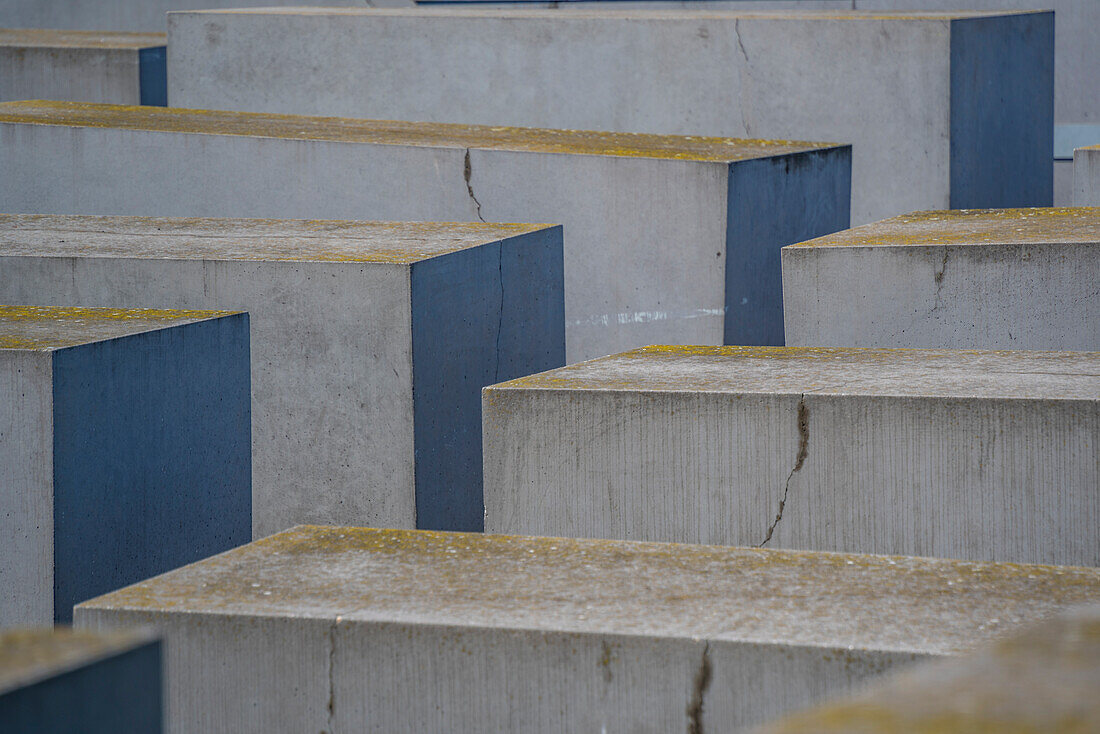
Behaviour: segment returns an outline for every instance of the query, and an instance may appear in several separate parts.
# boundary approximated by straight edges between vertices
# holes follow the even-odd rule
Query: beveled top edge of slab
[[[796,244],[788,245],[786,249],[839,247],[871,247],[960,246],[1072,244],[1100,245],[1100,207],[1053,207],[1049,208],[987,209],[920,211],[858,226]]]
[[[77,620],[92,609],[149,614],[287,617],[312,620],[595,633],[946,653],[960,651],[1003,630],[1050,615],[1067,605],[1100,600],[1100,569],[675,544],[340,527],[300,526],[77,605]]]
[[[0,28],[0,47],[30,47],[139,49],[167,46],[167,33],[109,31],[90,31],[32,28]]]
[[[729,10],[678,8],[660,9],[569,8],[565,14],[558,9],[498,7],[461,7],[421,6],[410,8],[383,8],[285,6],[230,9],[213,9],[169,11],[169,15],[202,14],[241,15],[301,15],[424,16],[431,15],[469,18],[474,17],[584,19],[613,18],[698,20],[704,18],[727,19],[796,20],[883,20],[936,21],[1026,14],[1049,11],[1025,10],[976,10],[940,11],[901,10],[897,11],[779,10],[768,11],[752,10]]]
[[[50,351],[147,332],[174,326],[178,326],[241,313],[232,311],[141,309],[0,305],[0,350],[39,351]]]
[[[425,147],[586,155],[724,163],[848,147],[840,144],[796,141],[662,135],[457,124],[292,115],[147,106],[130,106],[38,100],[0,102],[0,123],[124,129],[163,132]]]
[[[485,399],[491,401],[510,390],[567,390],[588,391],[869,396],[884,397],[1074,400],[1100,401],[1100,352],[1066,352],[903,349],[659,345],[601,357],[486,387]]]
[[[1075,152],[1079,150],[1080,151],[1086,151],[1091,153],[1094,152],[1100,152],[1100,144],[1095,145],[1091,145],[1082,147],[1075,149]]]
[[[150,630],[136,629],[95,632],[58,627],[54,628],[17,628],[0,631],[0,695],[70,671],[155,641],[160,638]]]
[[[855,695],[790,715],[774,723],[754,730],[755,734],[864,734],[1001,732],[1005,734],[1073,734],[1100,729],[1100,606],[1077,607],[1015,635],[1008,636],[966,656],[922,664],[878,680]]]
[[[341,262],[409,264],[556,227],[561,225],[466,222],[389,222],[342,220],[295,220],[261,219],[0,214],[0,257],[96,257],[283,262]]]

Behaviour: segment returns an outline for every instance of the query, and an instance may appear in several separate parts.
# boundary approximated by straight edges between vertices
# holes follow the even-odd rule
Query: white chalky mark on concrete
[[[568,323],[574,326],[608,326],[614,324],[622,325],[650,323],[658,321],[685,319],[691,319],[715,316],[725,317],[726,307],[721,308],[711,308],[697,309],[677,313],[664,311],[640,311],[623,313],[595,315],[584,319],[574,320]]]

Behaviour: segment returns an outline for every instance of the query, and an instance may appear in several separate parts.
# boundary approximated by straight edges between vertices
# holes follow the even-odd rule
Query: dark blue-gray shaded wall
[[[784,337],[780,250],[784,246],[848,228],[850,220],[851,179],[851,146],[839,146],[834,148],[730,163],[728,195],[725,279],[725,318],[724,343],[731,345],[784,345]]]
[[[166,46],[139,49],[139,97],[141,105],[167,106],[167,82],[166,59]]]
[[[481,388],[495,383],[565,365],[564,273],[562,227],[552,227],[415,263],[411,273],[414,435],[415,449],[416,525],[420,529],[482,531],[484,524],[481,405]]]
[[[68,624],[74,604],[251,541],[251,453],[249,331],[247,314],[237,314],[59,350],[54,353],[54,621]]]
[[[958,19],[951,21],[950,62],[950,208],[992,208],[1050,206],[1053,201],[1054,36],[1054,13],[1046,12],[979,18]]]
[[[162,654],[160,641],[152,641],[137,647],[0,695],[0,731],[10,734],[156,734],[162,731],[163,710],[162,689]]]

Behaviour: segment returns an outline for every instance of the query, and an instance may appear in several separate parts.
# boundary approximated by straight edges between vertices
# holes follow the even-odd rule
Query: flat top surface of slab
[[[300,261],[375,262],[406,264],[544,229],[554,225],[478,223],[409,223],[314,220],[168,218],[108,216],[0,215],[0,256],[99,257],[265,261]]]
[[[301,526],[95,599],[79,606],[104,609],[350,620],[711,639],[896,650],[959,651],[1023,621],[1042,617],[1067,604],[1100,599],[1100,569],[964,562],[927,559],[598,540],[521,537],[421,531]]]
[[[494,385],[487,390],[523,389],[623,391],[630,392],[707,392],[741,394],[807,394],[881,396],[1007,398],[1100,400],[1100,352],[977,351],[955,350],[765,347],[653,346],[576,364]]]
[[[477,126],[454,124],[301,116],[156,107],[144,107],[34,100],[0,103],[0,123],[116,128],[150,131],[394,145],[516,151],[715,162],[727,162],[839,147],[830,143],[640,134],[530,128]]]
[[[1049,208],[930,211],[917,212],[859,226],[797,244],[787,246],[792,248],[827,247],[896,247],[942,245],[1090,244],[1100,246],[1100,207],[1078,207],[1074,208]]]
[[[55,47],[121,49],[136,49],[165,46],[167,42],[167,35],[163,33],[140,33],[113,31],[88,31],[41,29],[22,29],[0,28],[0,47]]]
[[[224,311],[90,308],[76,307],[66,308],[0,305],[0,350],[22,350],[47,351],[116,338],[233,314],[237,312]]]
[[[145,631],[116,631],[94,632],[58,627],[47,628],[10,629],[0,632],[0,695],[25,686],[134,648],[156,639],[152,633]]]
[[[893,734],[901,732],[928,734],[999,732],[1006,734],[1071,734],[1100,731],[1100,612],[1100,608],[1091,606],[1077,609],[965,657],[927,664],[883,680],[858,696],[793,715],[773,725],[761,728],[757,734]]]

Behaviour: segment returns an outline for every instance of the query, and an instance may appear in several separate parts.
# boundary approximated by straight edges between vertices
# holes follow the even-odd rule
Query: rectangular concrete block
[[[167,105],[166,55],[166,36],[161,33],[129,33],[0,28],[0,102],[24,99],[62,100],[129,105]]]
[[[654,343],[783,344],[779,251],[782,246],[848,227],[851,148],[826,144],[484,127],[50,103],[0,103],[0,211],[31,213],[240,216],[449,221],[549,222],[563,225],[567,359],[573,361]]]
[[[483,391],[486,525],[487,532],[696,542],[1058,564],[1100,565],[1100,402],[1098,353],[707,347],[650,347],[492,386]]]
[[[976,652],[959,658],[922,665],[875,683],[857,695],[796,714],[756,730],[756,734],[893,734],[900,731],[963,734],[974,732],[1042,732],[1066,734],[1100,730],[1100,607],[1088,605],[1070,610],[1020,633],[1009,635]]]
[[[8,630],[0,633],[0,718],[5,734],[52,734],[66,732],[80,732],[88,734],[159,734],[162,730],[162,683],[161,642],[149,632],[133,631],[90,632],[59,628]]]
[[[257,538],[304,522],[352,522],[390,527],[479,530],[483,526],[480,389],[488,384],[565,365],[562,228],[549,225],[404,223],[0,215],[0,297],[28,303],[119,303],[132,306],[241,309],[250,312],[253,398],[253,533]]]
[[[74,603],[247,542],[250,536],[249,379],[248,316],[243,313],[0,306],[0,627],[71,621]]]
[[[169,18],[170,94],[174,105],[200,108],[670,134],[837,141],[853,144],[852,221],[860,224],[919,209],[1051,206],[1054,60],[1054,16],[1051,12],[987,13],[957,12],[750,12],[730,2],[722,9],[556,11],[507,8],[329,9],[312,8],[171,13]]]
[[[1011,209],[920,212],[854,228],[782,249],[786,346],[906,347],[1086,351],[1100,351],[1100,208]]]
[[[76,610],[79,627],[103,630],[131,624],[153,624],[165,634],[170,732],[301,731],[657,732],[734,730],[852,688],[857,682],[913,660],[959,653],[1018,625],[1047,617],[1067,605],[1100,598],[1100,570],[643,543],[303,526],[83,604]]]
[[[1074,203],[1078,206],[1100,206],[1100,145],[1075,149],[1074,154],[1073,173],[1074,185]]]

